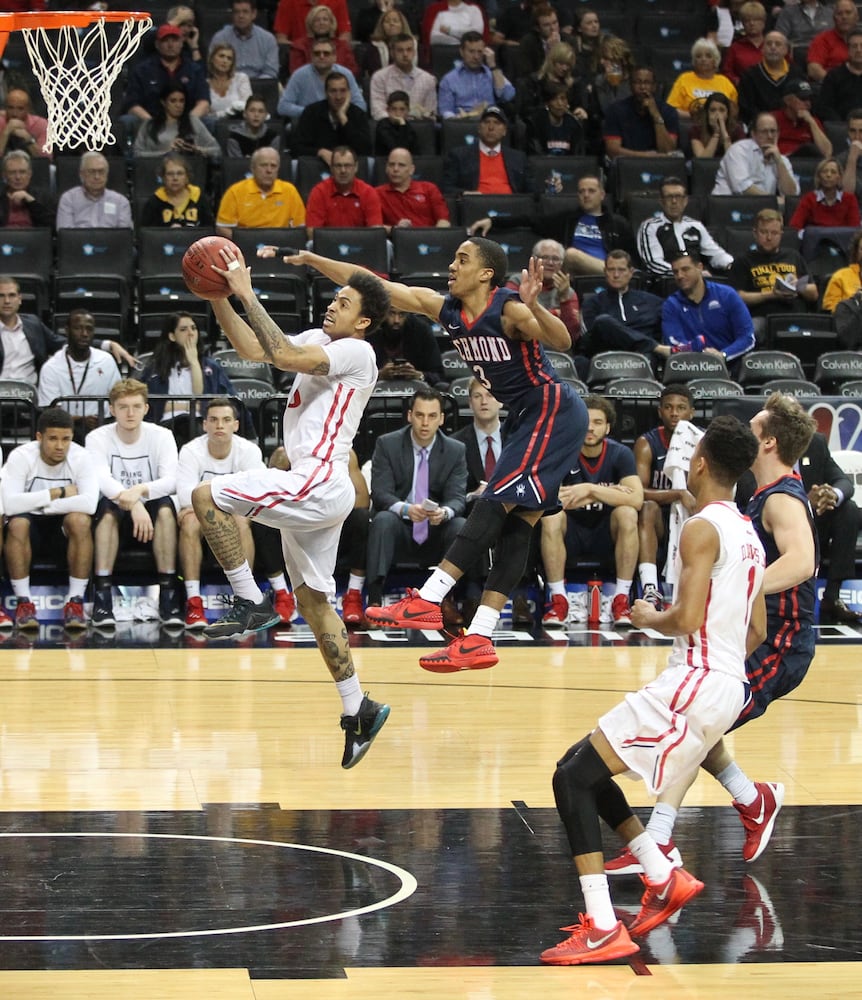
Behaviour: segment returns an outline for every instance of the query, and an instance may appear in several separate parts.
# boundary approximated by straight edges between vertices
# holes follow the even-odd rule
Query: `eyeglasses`
[[[539,260],[546,263],[552,263],[561,264],[564,260],[558,256],[540,255],[536,258]]]

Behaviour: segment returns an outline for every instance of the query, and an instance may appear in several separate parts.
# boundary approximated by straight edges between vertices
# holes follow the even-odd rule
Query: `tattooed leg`
[[[324,594],[303,584],[295,592],[298,608],[314,634],[321,654],[335,682],[345,680],[354,675],[354,668],[348,642],[348,633],[341,619],[332,608]]]
[[[233,515],[220,510],[214,504],[209,483],[205,482],[196,487],[192,494],[193,506],[202,530],[212,551],[222,568],[227,571],[237,569],[245,560],[242,540]]]

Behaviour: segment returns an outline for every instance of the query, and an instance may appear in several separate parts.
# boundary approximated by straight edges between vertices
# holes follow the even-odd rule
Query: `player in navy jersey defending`
[[[805,452],[815,429],[814,420],[793,397],[774,392],[750,422],[760,446],[752,467],[758,487],[746,509],[765,548],[767,565],[763,583],[767,612],[767,638],[746,660],[746,669],[752,697],[732,726],[731,731],[763,714],[771,702],[793,691],[803,681],[814,655],[815,576],[819,557],[816,528],[805,488],[793,466]],[[701,765],[730,792],[746,832],[742,857],[751,863],[765,850],[784,799],[784,787],[781,783],[753,782],[734,761],[723,740],[718,742]],[[674,863],[682,862],[671,836],[679,807],[695,775],[691,780],[660,795],[646,828]],[[639,873],[641,867],[628,849],[605,865],[609,874]]]
[[[480,382],[509,410],[506,440],[490,481],[443,560],[420,590],[409,590],[406,598],[390,606],[366,608],[366,618],[381,626],[442,630],[440,603],[466,569],[478,562],[489,548],[494,548],[494,559],[479,606],[467,630],[444,649],[420,658],[422,667],[437,673],[491,667],[499,660],[490,638],[509,594],[524,574],[532,528],[545,510],[557,507],[559,487],[584,439],[587,423],[586,409],[572,387],[558,379],[542,347],[565,351],[572,345],[564,323],[538,303],[542,282],[542,263],[532,257],[517,292],[503,288],[509,270],[506,254],[496,242],[473,236],[459,246],[449,267],[449,294],[443,295],[430,289],[383,282],[395,308],[425,315],[443,325],[454,345]],[[286,263],[310,265],[337,283],[346,283],[355,266],[304,251],[284,257]]]

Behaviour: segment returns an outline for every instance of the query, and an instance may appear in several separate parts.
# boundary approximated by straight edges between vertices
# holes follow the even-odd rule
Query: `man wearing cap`
[[[203,69],[187,55],[183,55],[183,35],[180,28],[171,24],[162,24],[157,31],[155,43],[156,53],[143,59],[132,68],[122,104],[122,113],[141,120],[149,120],[159,108],[160,96],[168,84],[180,84],[185,90],[188,98],[187,105],[192,115],[199,117],[209,113],[209,89]]]
[[[441,118],[458,118],[477,119],[487,107],[512,101],[515,97],[515,88],[497,65],[494,50],[486,45],[481,34],[475,31],[466,31],[462,37],[459,50],[460,62],[440,80],[438,98],[438,110]]]
[[[811,85],[808,81],[800,79],[787,82],[783,90],[783,105],[773,113],[779,128],[778,148],[783,155],[790,157],[827,157],[832,155],[832,143],[826,135],[821,123],[811,112],[813,93]]]
[[[848,39],[848,57],[845,63],[827,73],[822,85],[817,106],[818,114],[823,120],[834,121],[844,120],[854,111],[862,107],[862,30],[852,31]]]
[[[466,143],[451,149],[444,164],[443,187],[445,194],[498,194],[525,193],[531,190],[529,185],[527,156],[522,152],[502,144],[508,130],[508,118],[499,106],[491,105],[483,111],[477,127],[478,142]]]

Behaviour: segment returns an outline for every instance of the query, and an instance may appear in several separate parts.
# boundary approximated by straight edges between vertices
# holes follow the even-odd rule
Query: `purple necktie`
[[[427,451],[423,447],[420,451],[419,460],[414,483],[414,504],[420,504],[428,498],[428,464]],[[413,523],[413,539],[418,544],[422,544],[427,541],[429,533],[429,524],[427,519]]]

